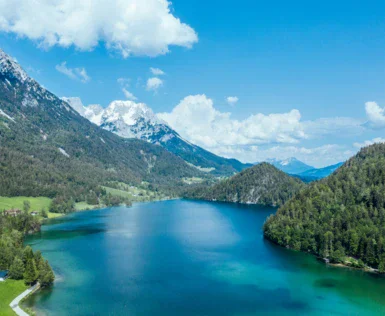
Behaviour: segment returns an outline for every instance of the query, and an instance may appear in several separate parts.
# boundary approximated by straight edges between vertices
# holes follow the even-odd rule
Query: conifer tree
[[[37,269],[36,264],[34,259],[29,259],[26,264],[24,273],[23,275],[25,283],[29,285],[33,284],[38,278],[39,277],[39,273]]]
[[[9,275],[11,279],[19,280],[23,278],[23,276],[25,269],[23,261],[18,257],[15,257],[15,258],[9,270]]]
[[[39,268],[39,281],[42,287],[52,284],[55,278],[54,274],[47,260],[46,261],[42,261]]]

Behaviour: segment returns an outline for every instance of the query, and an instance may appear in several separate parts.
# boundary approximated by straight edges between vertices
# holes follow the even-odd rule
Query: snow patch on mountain
[[[71,156],[62,148],[58,148],[61,153],[68,158]]]
[[[2,110],[0,108],[0,115],[4,116],[5,117],[14,122],[15,122],[15,119],[7,114]]]

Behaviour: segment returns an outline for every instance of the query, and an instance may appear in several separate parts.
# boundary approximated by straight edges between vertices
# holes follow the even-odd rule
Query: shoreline
[[[36,283],[35,285],[29,288],[17,296],[9,305],[15,313],[19,316],[29,316],[29,314],[23,310],[20,306],[20,304],[24,299],[38,291],[41,288],[39,283]]]
[[[320,261],[323,261],[326,265],[339,268],[346,268],[355,270],[359,270],[364,272],[371,273],[379,275],[381,275],[382,274],[378,272],[378,269],[373,268],[369,266],[359,267],[352,266],[352,265],[345,262],[346,263],[333,263],[327,262],[326,263],[325,258],[318,257],[316,258]]]
[[[352,266],[350,261],[350,264],[346,263],[346,261],[343,263],[331,263],[328,258],[324,258],[319,256],[315,253],[296,250],[287,246],[285,246],[281,245],[270,239],[263,234],[263,238],[266,240],[279,247],[292,251],[309,255],[313,256],[317,261],[319,261],[323,262],[326,266],[349,269],[358,270],[368,273],[370,273],[378,275],[384,275],[380,273],[379,274],[378,269],[376,269],[366,265],[364,267],[360,267]],[[356,260],[356,259],[352,257],[346,256],[346,258]]]

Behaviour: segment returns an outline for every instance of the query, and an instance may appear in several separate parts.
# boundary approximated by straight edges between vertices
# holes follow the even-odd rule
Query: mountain
[[[187,193],[185,197],[193,198],[216,201],[221,201],[248,204],[259,204],[277,206],[281,205],[305,186],[300,180],[290,176],[268,163],[262,163],[245,170],[230,178],[222,181],[211,187],[201,187]]]
[[[53,197],[59,195],[80,199],[91,190],[96,190],[98,186],[109,181],[117,181],[133,184],[149,183],[152,189],[173,190],[184,186],[183,177],[205,177],[204,173],[188,165],[185,161],[159,146],[135,139],[124,139],[91,123],[80,115],[65,102],[48,91],[27,75],[21,67],[7,54],[0,50],[0,196],[13,196],[20,195]]]
[[[297,174],[298,176],[302,177],[311,178],[315,180],[321,179],[326,177],[333,173],[336,170],[343,165],[343,162],[322,168],[317,168],[311,169],[301,173]]]
[[[138,103],[131,101],[112,101],[105,110],[99,105],[84,106],[79,98],[61,98],[69,104],[80,114],[95,124],[124,138],[137,138],[155,144],[162,146],[170,152],[178,156],[199,170],[216,175],[232,175],[252,165],[244,164],[235,159],[227,159],[216,155],[183,139],[178,133],[168,126],[166,122],[158,118],[148,106],[143,103]]]
[[[293,157],[290,158],[282,160],[274,159],[268,159],[265,161],[271,164],[280,170],[286,172],[284,173],[293,174],[299,174],[315,168],[304,163]]]
[[[362,266],[362,262],[356,264],[356,258],[373,267],[378,267],[381,272],[385,272],[385,144],[376,144],[360,150],[358,154],[350,159],[330,176],[319,181],[313,183],[300,192],[277,211],[276,215],[270,217],[265,224],[264,233],[267,238],[282,246],[288,247],[306,252],[310,252],[334,262],[346,263],[349,261],[356,265]]]

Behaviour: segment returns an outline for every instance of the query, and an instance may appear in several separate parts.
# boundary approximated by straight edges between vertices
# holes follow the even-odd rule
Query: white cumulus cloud
[[[385,109],[380,107],[376,102],[366,102],[365,105],[366,114],[368,118],[369,122],[369,124],[373,127],[384,127],[385,125]]]
[[[227,103],[232,106],[234,106],[239,100],[239,98],[235,96],[230,96],[226,98]]]
[[[158,116],[169,123],[172,128],[179,132],[181,136],[199,145],[212,150],[219,146],[250,145],[263,144],[272,142],[283,143],[295,143],[306,137],[300,122],[301,115],[298,110],[292,110],[288,113],[268,114],[270,115],[258,114],[252,115],[242,121],[236,120],[231,118],[231,113],[223,113],[215,109],[212,100],[204,95],[190,95],[182,100],[170,113],[162,113]]]
[[[147,80],[146,89],[150,91],[155,91],[155,92],[163,85],[163,81],[160,79],[156,77],[152,77],[154,78],[150,78]]]
[[[71,68],[67,67],[67,65],[65,61],[55,67],[57,71],[58,71],[73,80],[77,80],[86,83],[91,79],[88,75],[85,68],[81,67],[82,68]]]
[[[168,53],[171,45],[189,48],[198,41],[197,33],[189,26],[173,15],[170,1],[164,0],[89,0],[85,1],[73,0],[0,0],[0,31],[11,33],[28,38],[39,43],[39,45],[46,48],[54,46],[68,47],[73,46],[83,51],[92,50],[101,42],[105,43],[106,47],[111,50],[117,51],[125,58],[134,55],[156,56]]]
[[[153,75],[158,76],[165,75],[165,72],[162,70],[158,68],[152,68],[151,66],[150,71],[151,71]]]

